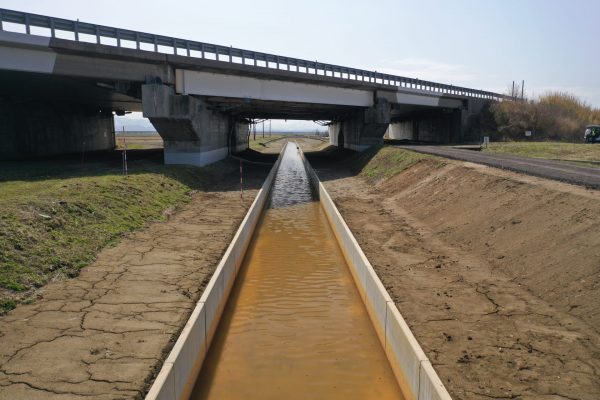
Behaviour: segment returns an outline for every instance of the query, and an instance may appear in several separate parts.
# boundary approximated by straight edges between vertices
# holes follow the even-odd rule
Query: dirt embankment
[[[467,163],[426,157],[421,159],[393,154],[388,150],[366,163],[358,177],[343,164],[331,165],[322,164],[319,173],[348,224],[452,395],[456,399],[516,398],[521,399],[599,399],[600,392],[600,192]],[[388,161],[395,157],[410,160],[397,175],[377,181],[373,179],[384,157]]]
[[[95,262],[83,269],[77,278],[53,281],[41,289],[40,298],[32,304],[19,306],[0,319],[0,399],[109,399],[142,398],[210,277],[268,172],[268,167],[247,165],[244,170],[244,200],[240,201],[238,161],[226,160],[211,168],[202,170],[207,182],[186,204],[175,210],[167,221],[149,224],[144,230],[130,234],[113,247],[100,251]]]

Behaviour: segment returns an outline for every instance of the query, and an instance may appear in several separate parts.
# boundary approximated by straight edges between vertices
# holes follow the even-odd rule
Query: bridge
[[[248,147],[248,127],[255,119],[291,119],[324,121],[329,125],[330,142],[335,145],[359,151],[381,142],[386,131],[391,138],[417,139],[438,142],[459,142],[475,138],[473,124],[484,106],[503,97],[496,93],[324,63],[99,25],[0,8],[0,119],[1,159],[30,157],[114,148],[114,116],[141,110],[164,140],[165,163],[205,165]]]

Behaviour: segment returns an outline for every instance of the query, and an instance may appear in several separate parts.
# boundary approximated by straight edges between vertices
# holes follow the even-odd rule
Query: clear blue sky
[[[600,0],[451,0],[390,1],[372,0],[368,2],[308,0],[290,2],[269,0],[223,1],[147,1],[19,0],[0,0],[0,7],[20,10],[202,41],[369,69],[475,88],[504,92],[513,80],[525,80],[526,93],[531,96],[550,90],[570,91],[595,106],[600,108]]]

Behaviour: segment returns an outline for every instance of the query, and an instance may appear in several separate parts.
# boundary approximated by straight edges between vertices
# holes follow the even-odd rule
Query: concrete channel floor
[[[465,161],[472,162],[537,176],[545,178],[587,186],[593,188],[600,189],[600,169],[574,165],[559,161],[521,157],[513,155],[503,154],[497,154],[465,149],[455,148],[447,146],[435,146],[411,145],[409,146],[397,146],[397,147],[422,153],[435,155]]]
[[[32,304],[20,306],[0,319],[0,400],[68,399],[123,399],[142,398],[169,351],[230,241],[268,171],[267,167],[260,167],[254,175],[246,176],[244,204],[240,202],[239,175],[224,178],[209,190],[195,194],[191,202],[181,207],[165,222],[152,223],[145,229],[129,235],[114,247],[101,251],[94,263],[85,268],[77,278],[52,282],[42,289],[43,298]]]

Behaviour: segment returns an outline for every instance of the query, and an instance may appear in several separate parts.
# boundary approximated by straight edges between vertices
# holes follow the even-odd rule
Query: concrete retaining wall
[[[303,161],[311,182],[319,194],[320,202],[326,213],[328,219],[348,264],[355,282],[400,386],[407,400],[451,400],[450,396],[406,323],[368,260],[315,172],[300,150]]]
[[[258,194],[216,269],[184,328],[146,397],[146,400],[175,400],[188,399],[218,325],[221,315],[251,239],[269,194],[274,178],[282,157],[283,150],[271,170]]]

